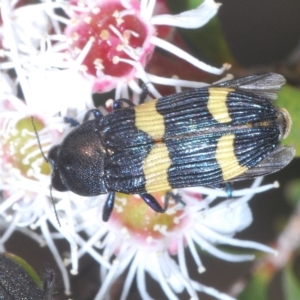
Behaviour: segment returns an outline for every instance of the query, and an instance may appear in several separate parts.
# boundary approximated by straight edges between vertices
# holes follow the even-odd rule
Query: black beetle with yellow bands
[[[113,209],[115,192],[138,194],[154,211],[163,212],[167,207],[167,201],[164,209],[150,193],[159,191],[204,185],[216,185],[239,180],[249,179],[275,172],[287,165],[295,155],[295,148],[282,146],[279,142],[288,134],[291,124],[291,120],[287,111],[274,106],[276,94],[285,81],[281,75],[270,73],[269,74],[249,76],[244,78],[228,81],[207,87],[189,90],[153,100],[137,106],[121,106],[121,102],[130,103],[127,99],[115,100],[113,111],[104,117],[97,109],[90,110],[85,117],[84,122],[68,134],[62,143],[50,149],[48,157],[52,170],[52,186],[59,191],[70,191],[83,196],[93,196],[105,193],[109,193],[103,212],[103,220],[107,221]],[[94,119],[88,120],[92,114]]]

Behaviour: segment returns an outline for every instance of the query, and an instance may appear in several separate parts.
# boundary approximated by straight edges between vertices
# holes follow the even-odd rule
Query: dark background
[[[274,64],[285,59],[287,55],[292,52],[300,41],[300,1],[296,0],[223,0],[224,1],[217,1],[222,3],[218,16],[221,22],[224,34],[234,57],[243,67],[252,67],[257,65]]]
[[[219,17],[223,31],[233,55],[237,62],[244,68],[254,69],[263,67],[270,68],[285,62],[286,57],[295,49],[300,39],[300,0],[254,0],[250,1],[240,0],[224,0],[219,13]],[[272,243],[277,235],[277,226],[278,220],[286,220],[292,210],[285,200],[283,194],[283,190],[290,179],[299,178],[300,162],[296,160],[278,174],[268,176],[263,183],[277,181],[282,185],[280,189],[270,191],[255,197],[250,203],[253,210],[253,224],[243,232],[238,234],[239,238],[252,240],[266,244]],[[204,274],[199,275],[193,265],[192,259],[190,268],[192,277],[203,283],[225,292],[237,278],[246,277],[249,271],[249,263],[228,263],[207,255],[200,256],[207,270]],[[62,283],[59,277],[60,274],[47,247],[42,249],[32,241],[17,232],[8,244],[7,250],[24,258],[41,274],[48,267],[54,268],[57,272],[58,277],[56,286],[58,293],[55,299],[68,299],[60,295],[62,288]],[[97,271],[99,266],[92,259],[85,257],[81,262],[81,268],[78,276],[72,277],[74,292],[71,298],[78,300],[92,300],[99,287]],[[152,292],[155,299],[167,299],[158,289],[149,286],[148,290]],[[279,290],[272,292],[271,300],[283,300]],[[141,299],[134,286],[129,299]],[[202,300],[213,299],[205,295],[201,295]],[[62,249],[67,250],[66,244],[61,242]],[[182,295],[182,299],[187,299],[186,295]]]

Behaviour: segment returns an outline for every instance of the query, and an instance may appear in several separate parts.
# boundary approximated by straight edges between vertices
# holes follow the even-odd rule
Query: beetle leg
[[[68,117],[64,117],[64,121],[65,123],[70,125],[71,127],[75,127],[80,125],[80,124],[76,119]]]
[[[92,113],[95,119],[98,119],[104,116],[102,114],[100,111],[101,110],[96,109],[92,109],[88,111],[87,112],[83,120],[83,122],[86,122],[89,118]]]
[[[54,270],[49,269],[47,270],[46,271],[46,275],[45,273],[44,278],[43,289],[46,294],[49,295],[53,294],[54,287],[55,283],[56,274],[55,274]],[[51,299],[49,298],[47,297],[47,299]]]
[[[114,110],[118,109],[122,107],[121,104],[122,102],[128,104],[126,105],[131,106],[129,107],[135,106],[129,99],[123,98],[119,98],[121,99],[116,99],[113,104],[113,110]],[[140,104],[144,103],[145,100],[149,92],[146,84],[143,84],[142,89],[142,91],[140,95]]]
[[[225,188],[228,198],[232,198],[232,190],[233,192],[232,188],[232,184],[230,182],[226,182],[228,183],[225,183]]]
[[[128,105],[132,107],[132,106],[136,106],[128,99],[124,98],[119,98],[121,99],[116,99],[113,104],[113,110],[114,110],[118,109],[122,107],[121,104],[122,102],[127,104]]]
[[[161,206],[155,198],[155,197],[150,194],[146,193],[141,193],[140,196],[146,203],[149,206],[155,211],[161,213],[165,212],[167,210],[168,206],[168,201],[165,202],[165,205],[163,209]]]
[[[142,91],[140,95],[140,104],[144,103],[147,96],[149,92],[147,85],[147,84],[144,83],[142,86]]]
[[[181,203],[183,207],[184,206],[187,204],[182,200],[182,198],[179,194],[175,194],[171,191],[170,191],[166,193],[165,198],[165,203],[169,203],[169,201],[171,198],[175,200],[177,202]]]
[[[107,222],[109,219],[112,212],[114,206],[115,192],[110,192],[107,198],[103,208],[102,219],[105,222]]]
[[[214,188],[222,189],[226,191],[227,195],[228,198],[232,198],[232,194],[233,190],[232,185],[230,182],[224,182],[226,183],[222,183],[213,185]]]

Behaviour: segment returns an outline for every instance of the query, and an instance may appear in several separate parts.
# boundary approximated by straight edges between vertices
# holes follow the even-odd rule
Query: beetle
[[[55,283],[55,278],[56,276],[53,270],[47,269],[44,278],[44,282],[40,284],[42,286],[39,286],[37,281],[38,277],[36,278],[37,275],[31,267],[21,258],[9,253],[0,253],[0,299],[11,300],[19,300],[21,299],[28,300],[32,299],[47,300],[53,299],[52,295]]]
[[[281,145],[280,141],[287,136],[291,125],[291,120],[287,111],[275,106],[273,102],[279,89],[285,82],[283,76],[274,73],[262,74],[227,81],[207,87],[188,90],[143,103],[135,107],[127,98],[114,101],[113,111],[104,117],[98,109],[88,111],[82,124],[74,128],[65,138],[62,143],[51,148],[47,156],[52,170],[52,187],[59,191],[70,191],[83,196],[93,196],[105,193],[109,194],[103,210],[103,220],[107,222],[113,209],[115,193],[138,194],[155,212],[164,212],[169,204],[166,198],[164,209],[150,193],[193,186],[225,184],[229,182],[253,178],[275,172],[287,165],[295,155],[294,147]],[[121,103],[128,103],[125,107]]]

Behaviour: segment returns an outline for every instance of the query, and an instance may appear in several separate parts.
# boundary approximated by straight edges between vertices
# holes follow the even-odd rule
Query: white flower
[[[45,154],[53,144],[57,144],[61,135],[69,126],[63,123],[63,117],[76,115],[93,107],[91,95],[93,91],[106,91],[116,87],[116,98],[128,97],[128,86],[133,92],[133,100],[137,100],[140,92],[139,81],[177,86],[200,87],[201,83],[161,77],[146,72],[144,68],[156,46],[164,49],[205,71],[220,75],[225,67],[218,69],[201,62],[164,39],[157,33],[160,26],[171,26],[197,28],[202,26],[217,13],[219,5],[212,0],[206,0],[196,9],[173,16],[168,14],[154,14],[156,1],[136,0],[60,1],[46,0],[34,5],[17,6],[18,1],[2,0],[0,5],[3,23],[0,29],[1,48],[0,75],[0,126],[2,147],[0,155],[0,188],[1,192],[0,213],[0,224],[4,232],[0,240],[0,247],[4,251],[6,242],[15,230],[19,230],[41,244],[46,244],[51,251],[61,271],[66,292],[70,292],[69,276],[65,265],[71,264],[71,273],[76,275],[81,256],[90,254],[100,266],[102,284],[96,299],[104,299],[115,281],[128,266],[129,271],[123,287],[121,299],[126,299],[134,277],[143,300],[150,298],[144,275],[149,275],[160,284],[168,299],[177,299],[177,294],[185,290],[193,298],[197,299],[200,291],[220,299],[232,299],[212,288],[202,285],[191,278],[185,262],[184,248],[188,248],[200,273],[205,270],[196,249],[197,245],[214,256],[234,262],[254,259],[252,255],[240,255],[228,253],[216,247],[220,244],[257,249],[273,253],[271,249],[254,242],[237,240],[232,236],[252,223],[252,216],[247,203],[254,194],[273,186],[259,186],[259,180],[248,190],[234,191],[232,196],[240,198],[226,200],[212,207],[211,203],[218,197],[226,197],[225,191],[202,188],[184,189],[178,192],[186,203],[185,208],[174,200],[166,214],[156,214],[136,196],[118,195],[110,222],[103,224],[101,220],[102,208],[106,195],[88,199],[67,192],[62,194],[52,189],[49,197],[50,171],[43,160],[32,126],[30,117],[34,116],[42,149]],[[66,239],[70,246],[70,258],[63,259],[56,246],[56,239]],[[108,21],[95,36],[85,32],[94,26],[94,16],[104,20],[102,13],[106,14]],[[113,47],[102,49],[103,57],[93,53],[99,40],[104,44],[111,43]],[[153,85],[149,84],[149,90],[155,97],[160,95]],[[56,209],[61,226],[57,222],[51,200],[56,202]],[[178,264],[171,256],[177,254]],[[60,8],[67,16],[58,14]],[[201,200],[200,193],[208,196]],[[34,232],[38,228],[41,234]]]
[[[72,19],[66,21],[65,33],[69,44],[67,48],[71,51],[71,55],[85,55],[81,69],[92,75],[97,77],[94,89],[98,91],[104,91],[110,89],[123,81],[135,88],[135,83],[130,82],[137,77],[148,83],[149,78],[143,69],[151,56],[155,46],[162,48],[187,61],[200,69],[216,74],[221,74],[224,68],[218,69],[207,65],[163,39],[157,36],[157,26],[165,25],[189,28],[197,28],[203,26],[217,13],[219,5],[212,0],[205,0],[198,8],[174,16],[163,14],[152,16],[156,1],[116,0],[108,2],[107,1],[91,1],[84,5],[80,2],[72,1],[78,6],[71,6],[69,10],[65,9]]]
[[[240,262],[254,259],[254,255],[234,254],[218,249],[219,244],[245,248],[250,248],[271,253],[276,253],[273,249],[255,242],[238,240],[233,235],[249,226],[252,221],[252,215],[247,203],[255,193],[262,192],[277,185],[259,186],[261,178],[254,181],[252,188],[233,192],[241,195],[241,197],[224,201],[211,208],[210,204],[220,196],[226,197],[226,193],[220,190],[204,189],[209,194],[206,198],[201,199],[197,188],[178,190],[186,204],[183,208],[181,203],[173,202],[165,214],[158,214],[149,209],[139,197],[121,194],[117,195],[115,207],[110,221],[104,224],[98,219],[102,208],[96,207],[85,214],[81,214],[82,229],[91,237],[80,246],[97,259],[100,265],[102,285],[95,299],[105,299],[117,278],[129,267],[122,291],[121,299],[127,299],[130,288],[135,279],[142,299],[152,299],[146,285],[146,273],[157,281],[168,299],[178,299],[177,295],[185,290],[192,299],[198,299],[198,293],[203,292],[219,299],[228,300],[232,298],[210,287],[206,287],[198,282],[197,278],[191,278],[185,260],[184,248],[188,248],[194,260],[195,267],[200,274],[205,271],[197,250],[197,246],[218,258],[233,262]],[[104,266],[99,260],[99,254],[94,250],[98,248],[102,249],[101,256],[104,260]],[[106,262],[112,260],[112,264],[109,268]],[[174,258],[175,254],[178,259],[178,264]]]
[[[65,60],[66,55],[56,47],[60,47],[56,40],[60,38],[55,34],[49,34],[53,29],[54,24],[47,14],[48,4],[43,3],[31,5],[26,5],[16,8],[14,2],[7,0],[1,1],[1,14],[3,21],[1,28],[2,35],[1,42],[3,48],[1,53],[4,58],[0,63],[0,70],[5,71],[12,70],[16,73],[15,86],[19,85],[26,103],[29,107],[34,108],[42,114],[54,115],[59,112],[66,115],[69,109],[75,109],[76,114],[80,111],[86,110],[93,107],[91,93],[92,83],[81,75],[73,63],[73,66]],[[2,73],[1,77],[7,76],[6,73]]]
[[[198,60],[192,56],[156,34],[157,30],[161,25],[195,28],[201,27],[206,23],[217,13],[219,5],[212,0],[206,0],[197,8],[174,16],[166,14],[153,15],[156,0],[115,0],[111,1],[97,0],[84,3],[80,1],[45,1],[41,3],[16,7],[14,2],[3,0],[1,4],[1,14],[3,19],[2,34],[3,53],[10,60],[0,64],[0,68],[15,68],[27,104],[32,103],[43,111],[61,112],[65,114],[68,108],[76,107],[78,111],[91,108],[91,86],[94,91],[101,92],[117,88],[116,98],[126,95],[128,86],[138,94],[142,91],[137,84],[138,78],[148,84],[149,89],[154,96],[159,96],[158,92],[151,83],[162,83],[175,86],[199,86],[199,83],[183,81],[177,79],[161,78],[145,72],[144,68],[151,56],[156,46],[168,51],[202,70],[215,74],[221,74],[225,68],[217,69]],[[55,12],[61,7],[70,18],[63,17]],[[104,20],[102,26],[94,25]],[[84,74],[84,79],[79,73]]]

